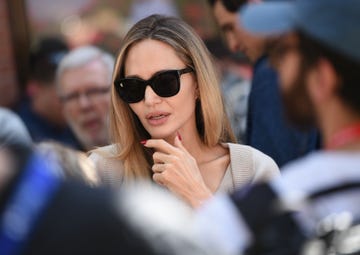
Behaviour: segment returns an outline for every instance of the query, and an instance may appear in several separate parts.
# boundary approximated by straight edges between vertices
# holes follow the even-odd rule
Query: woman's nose
[[[145,90],[144,99],[145,103],[148,104],[152,104],[161,102],[162,98],[156,94],[152,88],[148,85]]]

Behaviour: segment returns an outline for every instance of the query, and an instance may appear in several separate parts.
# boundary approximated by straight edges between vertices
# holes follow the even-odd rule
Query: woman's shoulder
[[[99,156],[100,157],[112,157],[116,156],[117,152],[117,145],[115,144],[110,144],[105,146],[99,147],[90,151],[89,152],[89,157]]]
[[[121,182],[123,173],[123,169],[124,169],[122,161],[118,157],[118,149],[116,144],[109,145],[97,148],[89,152],[89,157],[94,163],[98,171],[99,172],[104,183],[113,186],[117,186]]]
[[[279,168],[273,159],[264,153],[250,146],[246,145],[230,143],[227,143],[228,148],[229,146],[231,160],[231,164],[236,166],[240,166],[247,167],[251,171],[253,171],[253,181],[257,182],[258,181],[267,181],[272,178],[280,174]]]
[[[230,149],[230,153],[231,153],[236,156],[238,155],[248,153],[246,154],[251,155],[252,159],[256,161],[258,160],[262,160],[266,161],[271,164],[273,164],[277,166],[274,160],[269,156],[259,150],[248,145],[239,144],[233,143],[226,143],[225,146],[226,146]]]

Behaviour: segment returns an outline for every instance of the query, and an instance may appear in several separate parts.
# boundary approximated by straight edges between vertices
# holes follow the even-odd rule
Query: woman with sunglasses
[[[94,161],[104,177],[104,181],[111,185],[145,179],[152,180],[162,185],[194,207],[198,206],[216,192],[232,190],[249,182],[266,180],[279,173],[278,167],[271,158],[251,147],[235,144],[235,140],[226,115],[217,76],[210,55],[202,41],[189,25],[176,18],[153,15],[140,21],[132,27],[124,38],[122,47],[118,55],[113,76],[113,85],[111,91],[110,127],[114,144],[94,150],[90,156]]]

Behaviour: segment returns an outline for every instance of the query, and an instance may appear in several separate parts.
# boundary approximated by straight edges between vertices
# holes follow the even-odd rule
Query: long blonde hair
[[[179,57],[186,65],[194,70],[199,90],[199,97],[196,104],[196,123],[199,134],[203,143],[210,147],[214,146],[222,142],[235,142],[235,137],[231,129],[228,118],[226,114],[221,92],[218,76],[211,56],[203,42],[193,29],[183,21],[177,18],[158,15],[152,15],[138,22],[132,27],[124,38],[122,47],[119,52],[116,62],[113,77],[113,81],[124,76],[124,65],[129,49],[135,44],[146,39],[158,40],[171,46]],[[140,141],[152,138],[144,128],[140,121],[130,108],[128,104],[121,100],[117,94],[115,87],[111,87],[110,131],[113,141],[117,144],[118,153],[117,158],[123,161],[124,169],[124,181],[135,178],[141,177],[150,178],[152,161],[151,152],[140,144]]]

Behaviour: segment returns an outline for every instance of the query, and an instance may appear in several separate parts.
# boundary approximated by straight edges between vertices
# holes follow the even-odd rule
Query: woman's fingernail
[[[177,135],[180,141],[182,141],[182,138],[179,132],[177,132]]]
[[[141,144],[144,145],[146,144],[147,140],[144,140],[140,141]]]

